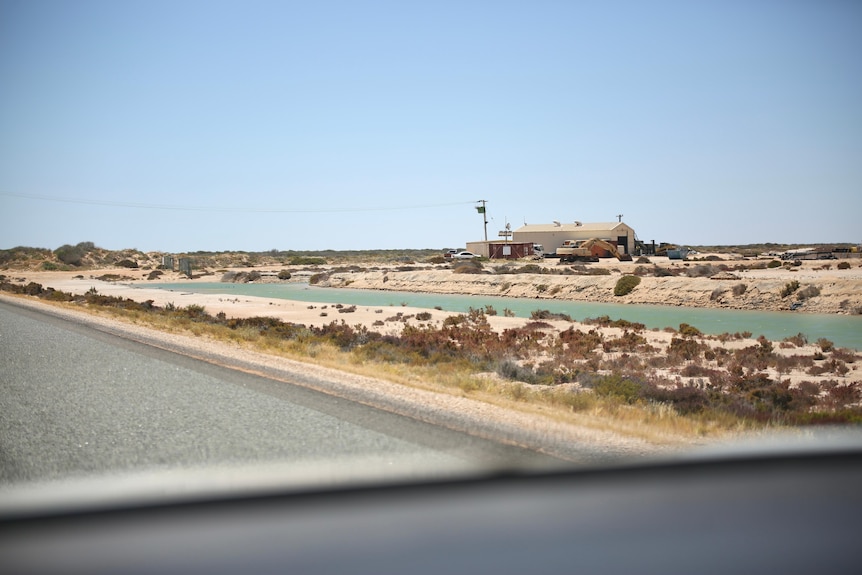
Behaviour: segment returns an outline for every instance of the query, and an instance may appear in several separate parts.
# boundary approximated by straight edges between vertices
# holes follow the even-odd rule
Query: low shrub
[[[63,263],[75,266],[81,266],[83,258],[86,253],[84,249],[78,246],[72,246],[67,244],[58,248],[54,251],[54,255]]]
[[[279,280],[288,280],[292,277],[290,272],[287,270],[282,270],[278,272],[277,276]]]
[[[792,280],[785,285],[780,292],[780,296],[784,299],[799,289],[800,285],[797,280]]]
[[[747,286],[748,285],[740,283],[742,284],[737,284],[733,286],[732,291],[733,295],[738,297],[739,296],[743,295],[747,290]]]
[[[546,320],[550,319],[563,320],[571,322],[572,320],[571,316],[567,314],[563,313],[554,313],[547,310],[536,310],[531,312],[531,319],[536,320]]]
[[[635,403],[641,395],[642,385],[635,381],[617,374],[602,376],[581,383],[587,387],[591,387],[597,396],[610,398],[630,404]]]
[[[802,289],[797,292],[796,296],[799,301],[803,300],[820,295],[820,290],[817,286],[809,285]]]
[[[641,281],[640,277],[632,275],[624,275],[617,282],[614,289],[614,296],[623,296],[628,294],[638,286]]]
[[[691,267],[687,268],[685,272],[686,276],[691,277],[709,277],[716,274],[719,270],[710,264],[701,264]]]
[[[807,344],[807,339],[805,335],[800,332],[794,336],[790,336],[786,337],[783,341],[791,343],[797,347],[801,347]]]
[[[850,269],[851,267],[850,263],[845,261],[844,261],[837,263],[837,269],[843,270]]]
[[[483,268],[482,264],[474,259],[458,263],[453,269],[453,273],[460,274],[476,274],[483,273]]]
[[[704,334],[697,328],[686,323],[681,323],[679,326],[679,332],[681,336],[688,337],[700,337]]]
[[[325,258],[320,257],[298,256],[294,256],[289,260],[288,265],[324,265],[327,263]]]
[[[820,338],[816,341],[816,345],[824,352],[828,352],[834,349],[834,344],[831,340],[824,338]]]

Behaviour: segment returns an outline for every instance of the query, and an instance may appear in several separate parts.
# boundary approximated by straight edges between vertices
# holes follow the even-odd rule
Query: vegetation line
[[[847,377],[860,355],[854,351],[835,347],[825,338],[811,345],[801,333],[776,345],[762,337],[746,346],[741,334],[706,337],[695,327],[682,323],[663,350],[647,342],[644,325],[605,317],[591,319],[586,331],[573,327],[558,333],[543,319],[553,319],[547,312],[537,311],[529,324],[497,333],[489,326],[487,309],[449,317],[439,326],[405,323],[399,335],[384,335],[342,320],[318,327],[284,322],[271,317],[227,318],[223,312],[213,317],[200,305],[157,307],[150,301],[142,302],[99,294],[95,289],[78,296],[31,283],[24,286],[1,281],[2,290],[100,310],[165,331],[185,333],[249,346],[257,350],[410,385],[470,395],[487,401],[517,403],[561,419],[600,420],[611,429],[631,434],[692,437],[773,426],[862,422],[862,383]],[[612,336],[594,327],[617,327]]]

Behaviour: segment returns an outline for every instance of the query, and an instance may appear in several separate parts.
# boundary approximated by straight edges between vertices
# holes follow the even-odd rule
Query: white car
[[[477,258],[482,257],[471,252],[467,251],[461,251],[452,255],[452,258],[459,259],[469,259]]]

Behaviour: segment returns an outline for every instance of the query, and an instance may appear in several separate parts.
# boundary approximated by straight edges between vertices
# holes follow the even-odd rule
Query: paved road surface
[[[465,462],[495,464],[542,460],[537,454],[487,441],[299,387],[236,371],[124,339],[78,324],[12,305],[0,305],[0,484],[128,471],[167,470],[192,466],[241,464],[264,461],[297,462],[344,457],[374,456],[382,465],[410,463],[455,466]]]

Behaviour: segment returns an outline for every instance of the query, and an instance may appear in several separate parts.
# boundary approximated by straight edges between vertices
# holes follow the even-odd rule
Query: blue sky
[[[293,2],[0,0],[0,249],[21,245],[51,248],[87,240],[106,248],[174,251],[439,248],[461,246],[484,235],[475,200],[488,200],[489,236],[510,224],[614,221],[619,213],[641,239],[693,244],[861,242],[862,231],[862,3],[852,0],[595,1],[345,1]]]

